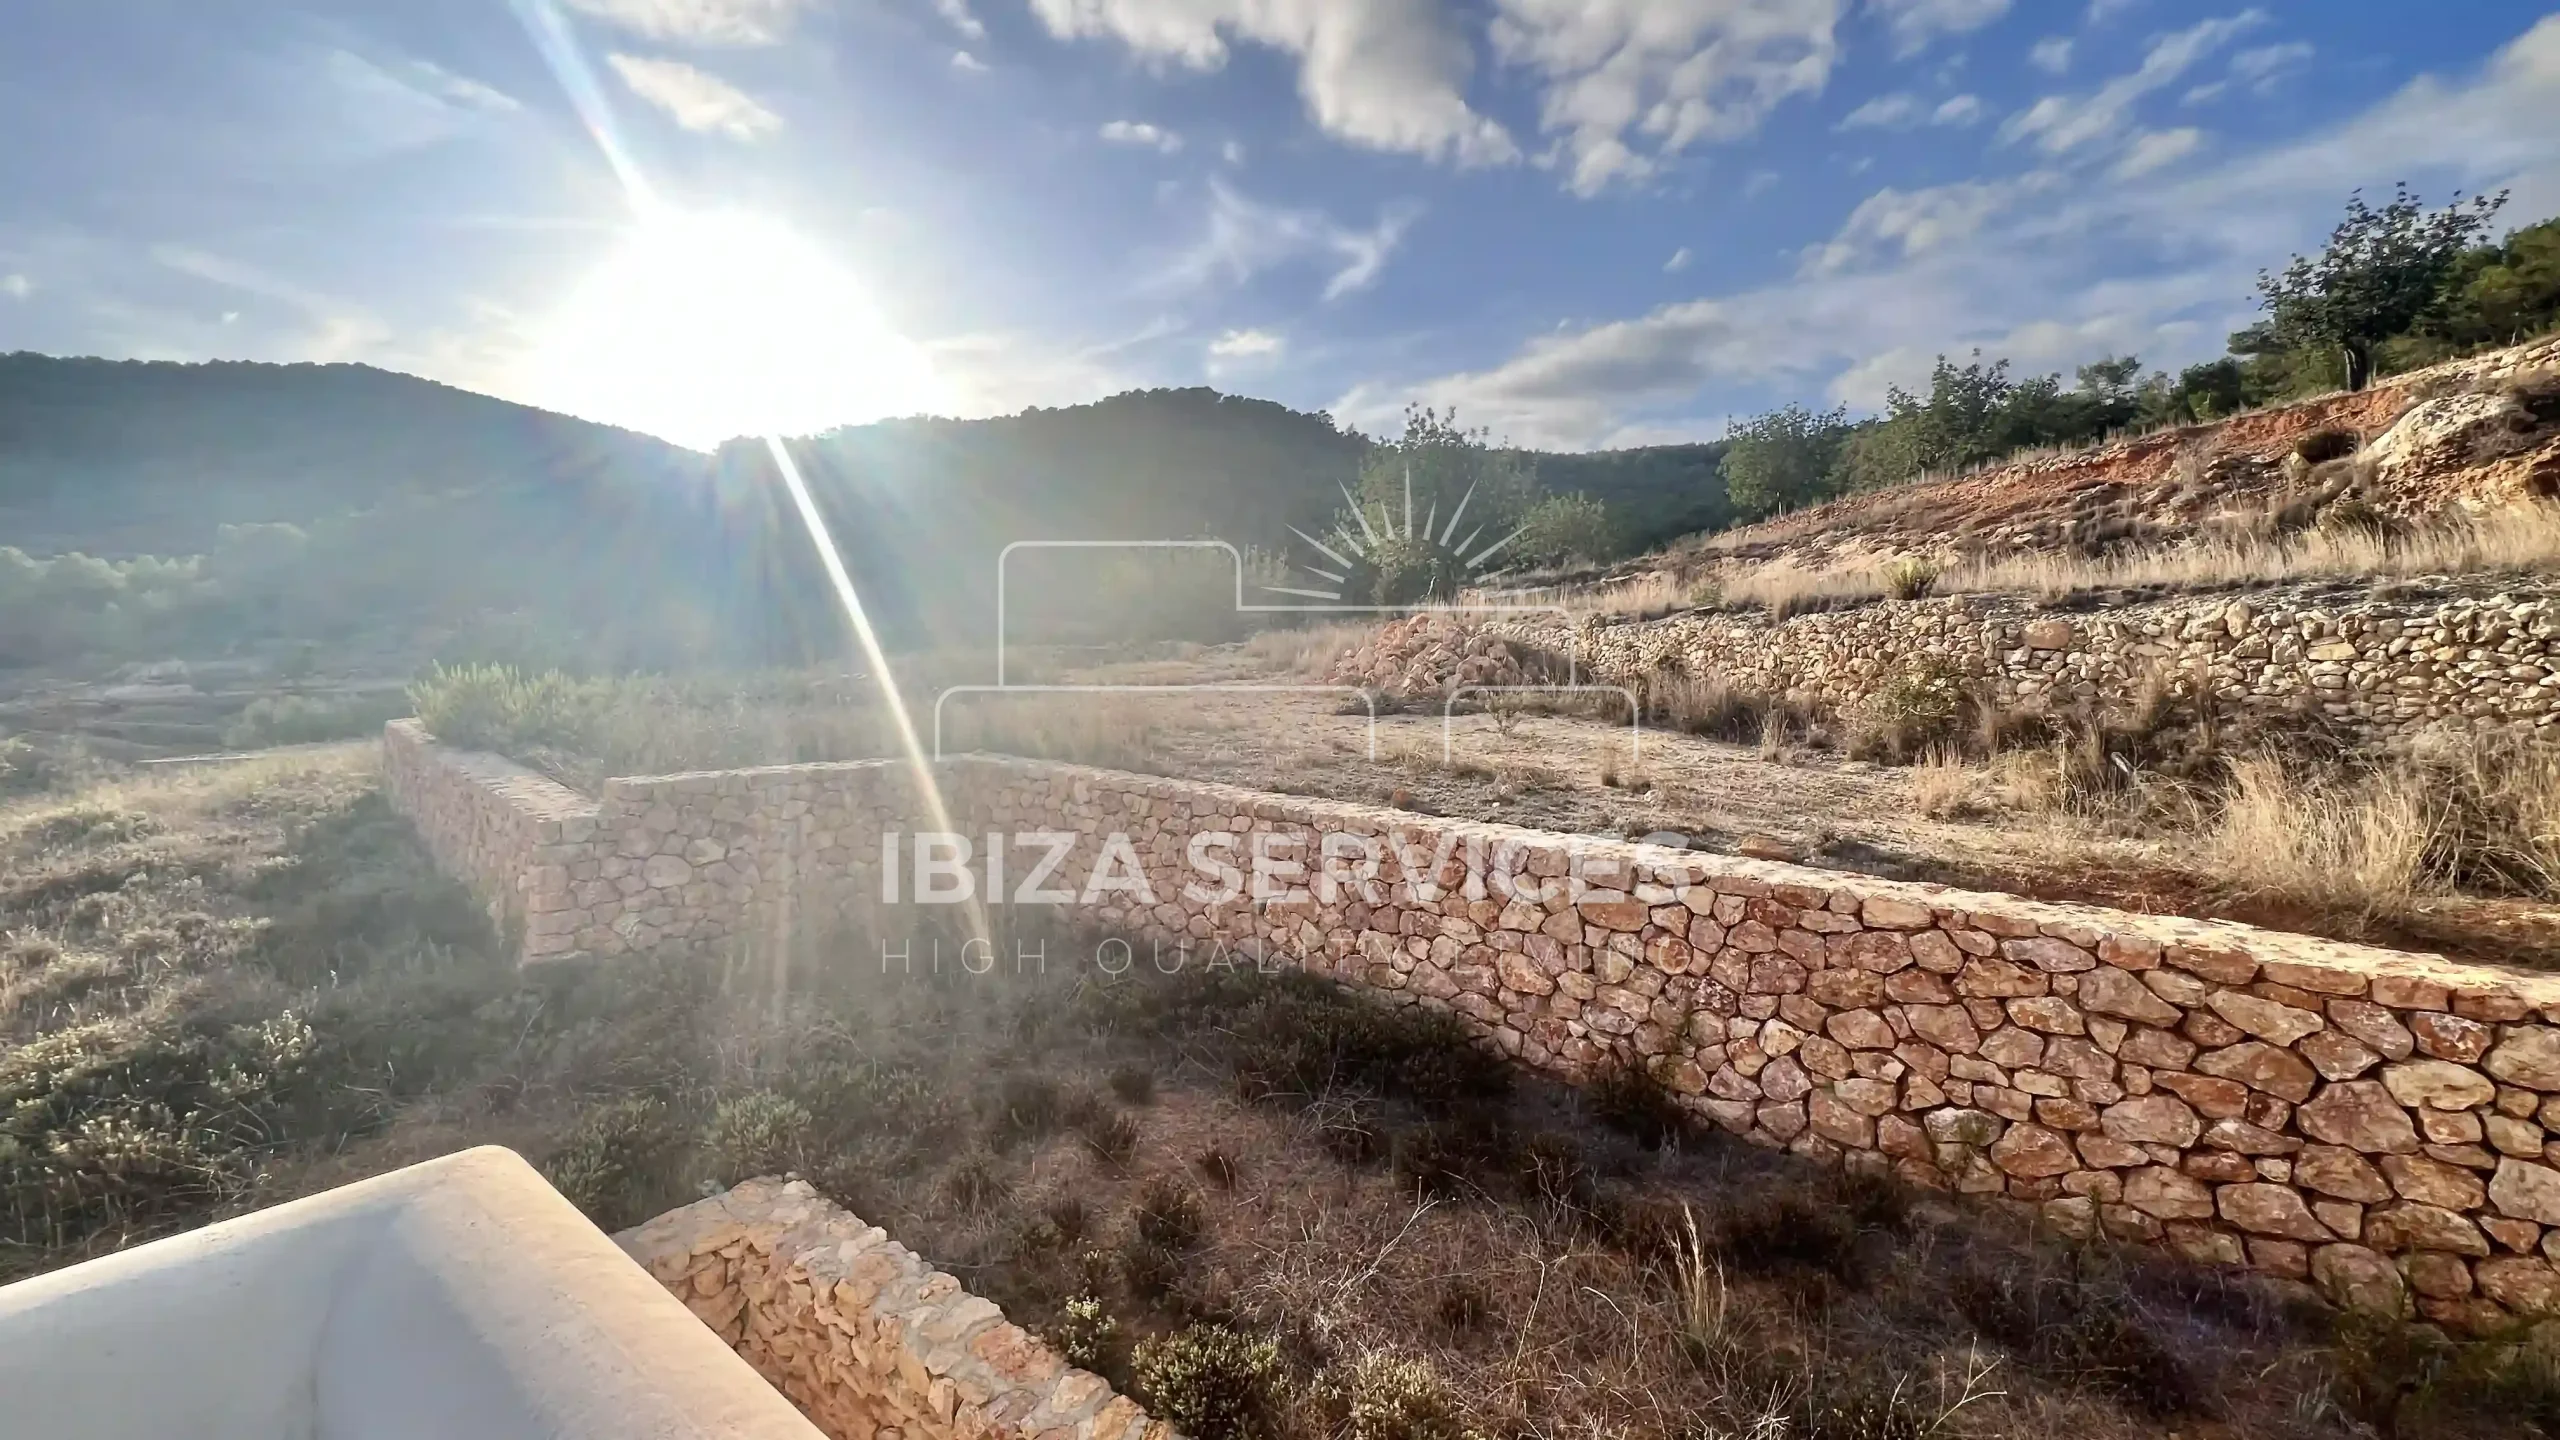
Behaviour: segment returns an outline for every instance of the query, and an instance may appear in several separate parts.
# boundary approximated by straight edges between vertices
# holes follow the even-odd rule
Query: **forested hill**
[[[281,638],[469,648],[451,640],[507,616],[515,630],[632,663],[781,658],[834,648],[834,622],[760,443],[734,442],[709,457],[655,439],[364,366],[115,362],[0,355],[0,613],[0,666],[101,654],[174,653]],[[908,420],[851,428],[791,444],[890,623],[962,641],[991,626],[994,556],[1010,540],[1215,537],[1276,552],[1328,527],[1373,443],[1325,417],[1200,389],[1135,392],[1088,405],[981,421]],[[1531,456],[1550,492],[1581,490],[1607,501],[1631,543],[1653,542],[1725,519],[1713,446],[1583,457]]]

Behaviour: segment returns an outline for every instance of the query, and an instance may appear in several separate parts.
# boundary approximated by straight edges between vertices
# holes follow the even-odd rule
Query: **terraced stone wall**
[[[1086,837],[1067,873],[1086,874],[1105,835],[1128,834],[1150,886],[1092,918],[1170,945],[1247,947],[1402,1002],[1453,1010],[1508,1056],[1572,1081],[1615,1063],[1640,1063],[1716,1127],[1811,1157],[1884,1166],[1911,1183],[2030,1207],[2059,1229],[2161,1243],[2191,1258],[2311,1280],[2336,1299],[2486,1329],[2560,1303],[2560,977],[2522,975],[2254,929],[2042,903],[1181,782],[983,759],[961,775],[962,809],[996,827],[1070,830]],[[1191,845],[1204,832],[1241,837],[1220,855],[1295,857],[1309,877],[1284,901],[1196,900]],[[1316,848],[1324,834],[1366,837],[1382,856],[1372,897],[1346,879],[1326,898]],[[1590,886],[1576,899],[1564,883],[1577,857]],[[1443,883],[1427,901],[1407,875]]]
[[[1457,1013],[1503,1054],[1572,1082],[1619,1064],[1642,1065],[1708,1124],[1810,1157],[1887,1168],[1909,1182],[2030,1209],[2055,1228],[2158,1243],[2193,1258],[2309,1280],[2337,1300],[2486,1330],[2560,1305],[2560,980],[2222,924],[2059,905],[1184,782],[988,756],[945,764],[941,784],[961,833],[1056,831],[1077,837],[1057,884],[1114,876],[1074,911],[1094,929],[1155,942],[1147,963],[1205,963],[1213,951],[1310,969],[1383,997]],[[880,896],[882,832],[921,830],[900,773],[883,766],[805,766],[611,784],[581,859],[544,850],[512,890],[580,918],[542,926],[540,956],[755,941],[818,915],[853,916]],[[404,762],[454,771],[405,795],[482,781],[477,764],[422,745]],[[1271,893],[1218,881],[1216,864],[1257,865]]]
[[[1666,671],[1722,679],[1743,690],[1852,711],[1903,676],[1931,670],[1980,684],[2004,706],[2029,709],[2124,703],[2155,678],[2179,691],[2208,690],[2227,711],[2279,715],[2308,706],[2352,733],[2380,743],[2440,724],[2560,727],[2560,597],[2539,589],[2505,589],[2442,582],[2379,595],[2368,587],[2299,587],[2094,605],[2076,613],[2033,607],[2015,598],[1964,596],[1874,605],[1772,621],[1760,614],[1688,614],[1657,622],[1590,625],[1571,637],[1553,622],[1506,621],[1494,632],[1559,650],[1578,644],[1587,671],[1605,683],[1622,684]]]
[[[833,1440],[1173,1440],[1173,1432],[1091,1373],[1076,1369],[985,1301],[854,1215],[819,1198],[806,1183],[756,1179],[616,1236],[620,1245]]]

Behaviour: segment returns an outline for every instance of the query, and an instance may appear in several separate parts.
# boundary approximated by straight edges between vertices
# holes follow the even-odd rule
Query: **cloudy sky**
[[[2511,185],[2515,221],[2560,213],[2560,11],[2509,0],[2331,0],[1177,0],[12,0],[0,65],[0,151],[0,349],[170,359],[361,360],[706,445],[753,428],[805,430],[918,410],[973,415],[1088,401],[1129,387],[1204,384],[1326,410],[1374,432],[1421,399],[1522,443],[1575,448],[1715,436],[1730,417],[1793,399],[1868,408],[1943,352],[1978,348],[2045,370],[2127,350],[2164,365],[2206,358],[2249,316],[2255,271],[2319,240],[2351,189],[2407,179],[2430,196]]]

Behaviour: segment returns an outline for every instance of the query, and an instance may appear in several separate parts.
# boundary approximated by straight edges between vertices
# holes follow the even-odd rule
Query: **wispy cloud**
[[[367,308],[283,278],[257,266],[241,262],[192,246],[165,243],[150,250],[152,260],[170,271],[296,311],[307,329],[287,347],[292,357],[324,363],[375,357],[395,338],[391,327]]]
[[[1115,120],[1101,126],[1098,133],[1101,139],[1110,144],[1139,148],[1153,149],[1165,154],[1180,152],[1184,145],[1182,136],[1151,123]]]
[[[26,300],[35,293],[36,285],[29,276],[20,272],[13,272],[0,277],[0,294],[4,294],[14,300]]]
[[[950,25],[966,38],[974,42],[983,40],[987,34],[985,26],[973,13],[968,0],[934,0],[934,6],[938,14]]]
[[[1211,205],[1203,238],[1164,269],[1163,278],[1174,285],[1197,285],[1221,277],[1240,283],[1270,270],[1311,261],[1330,263],[1334,268],[1322,292],[1325,301],[1335,300],[1373,285],[1422,211],[1418,203],[1402,202],[1387,207],[1376,225],[1364,230],[1343,225],[1322,212],[1263,204],[1239,193],[1220,178],[1209,181]]]
[[[2076,44],[2070,36],[2050,36],[2040,40],[2031,48],[2028,59],[2035,68],[2056,76],[2067,74],[2072,64]]]
[[[1874,7],[1886,17],[1902,55],[1915,54],[1940,36],[1965,34],[1990,24],[2007,13],[2012,0],[1873,0]]]
[[[2219,48],[2266,21],[2265,11],[2251,9],[2229,17],[2211,19],[2154,40],[2139,67],[2082,96],[2048,96],[2008,120],[2000,133],[2004,142],[2031,141],[2046,154],[2057,155],[2114,141],[2130,124],[2138,102],[2175,82]]]
[[[1878,192],[1843,229],[1839,256],[1819,255],[1788,281],[1662,307],[1638,317],[1532,337],[1505,362],[1410,384],[1371,383],[1348,391],[1336,409],[1347,416],[1390,415],[1408,400],[1450,405],[1522,443],[1578,447],[1643,430],[1661,416],[1717,415],[1777,377],[1779,398],[1821,395],[1864,408],[1879,404],[1888,384],[1924,384],[1933,355],[1977,345],[2034,369],[2064,369],[2102,354],[2135,352],[2170,367],[2218,352],[2223,334],[2249,318],[2254,274],[2289,251],[2317,246],[2348,189],[2400,175],[2482,191],[2511,185],[2536,214],[2560,207],[2560,131],[2546,122],[2560,105],[2560,16],[2545,18],[2472,75],[2420,78],[2357,116],[2299,138],[2119,180],[2100,170],[2059,171],[2033,194]],[[2128,243],[2149,263],[2126,266]]]
[[[1285,339],[1277,334],[1258,329],[1229,329],[1213,340],[1208,348],[1209,355],[1216,360],[1231,360],[1266,358],[1280,354],[1286,347]]]
[[[1540,75],[1545,85],[1540,126],[1558,139],[1558,148],[1542,159],[1563,168],[1572,191],[1587,195],[1654,175],[1669,158],[1699,143],[1750,136],[1784,100],[1822,92],[1839,54],[1838,29],[1847,0],[1755,0],[1747,5],[1711,0],[1585,2],[1578,0],[1497,0],[1492,36],[1499,55]]]
[[[2111,172],[2119,180],[2130,180],[2153,172],[2187,157],[2202,147],[2205,137],[2201,130],[2188,127],[2158,132],[2147,132],[2136,137]]]
[[[1518,147],[1503,126],[1472,109],[1464,94],[1474,63],[1473,51],[1451,13],[1433,0],[1287,0],[1031,0],[1031,8],[1051,34],[1061,39],[1112,38],[1151,59],[1205,71],[1224,66],[1233,40],[1268,47],[1297,59],[1299,90],[1314,121],[1327,133],[1354,145],[1474,164],[1499,164],[1518,159]]]
[[[1983,104],[1977,95],[1960,94],[1933,106],[1921,98],[1905,91],[1882,95],[1853,110],[1835,128],[1843,132],[1862,129],[1907,130],[1924,123],[1941,127],[1963,127],[1976,123],[1983,115]]]
[[[1678,274],[1688,269],[1694,259],[1692,250],[1685,246],[1676,250],[1663,267],[1666,274]]]
[[[653,39],[698,45],[755,46],[778,44],[790,34],[801,13],[814,7],[819,0],[566,0],[571,9]]]
[[[609,63],[634,95],[661,110],[687,131],[718,134],[749,142],[779,131],[783,125],[781,117],[729,83],[685,62],[615,53],[608,57]]]
[[[957,50],[952,55],[951,64],[954,69],[968,73],[986,73],[990,67],[967,50]]]

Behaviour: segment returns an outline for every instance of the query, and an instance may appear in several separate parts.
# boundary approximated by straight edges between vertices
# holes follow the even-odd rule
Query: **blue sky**
[[[1213,384],[1388,429],[1409,400],[1443,404],[1517,442],[1569,448],[1715,436],[1730,417],[1793,399],[1870,408],[1941,352],[1979,348],[2046,370],[2129,350],[2158,365],[2206,358],[2249,313],[2255,271],[2319,240],[2353,187],[2514,188],[2513,221],[2560,213],[2560,12],[2503,0],[2230,4],[2151,0],[446,0],[13,0],[0,65],[0,162],[0,349],[181,359],[362,360],[707,445],[735,428],[856,422],[919,407],[968,416],[1087,401],[1133,386]],[[736,329],[737,355],[698,375],[650,347],[658,307]],[[626,261],[648,216],[701,212],[750,225],[732,263],[728,230],[633,269]],[[702,289],[685,264],[736,271]]]

